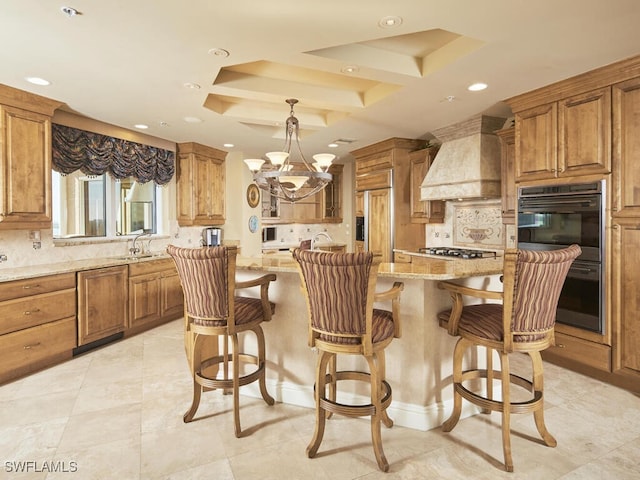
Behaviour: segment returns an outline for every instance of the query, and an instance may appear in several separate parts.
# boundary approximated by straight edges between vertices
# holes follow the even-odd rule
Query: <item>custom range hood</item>
[[[438,200],[455,200],[496,198],[501,196],[501,149],[500,140],[494,132],[504,126],[505,118],[478,115],[462,122],[431,132],[442,144],[421,186],[421,201]]]

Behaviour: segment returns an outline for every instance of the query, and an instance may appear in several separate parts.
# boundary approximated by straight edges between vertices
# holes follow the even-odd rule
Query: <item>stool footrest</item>
[[[376,414],[375,405],[371,404],[356,405],[352,405],[336,402],[326,398],[320,398],[320,406],[326,411],[350,417],[371,416]],[[355,380],[370,383],[370,374],[365,372],[351,371],[340,371],[335,373],[335,380],[330,373],[326,375],[327,386],[334,381],[349,380]],[[391,387],[387,381],[383,379],[382,384],[384,394],[381,400],[381,405],[382,411],[386,410],[390,404],[392,399],[392,391]]]
[[[202,374],[203,370],[209,367],[223,363],[225,359],[223,355],[213,356],[202,361],[199,370],[195,372],[195,379],[197,383],[206,388],[215,389],[228,389],[233,388],[233,379],[221,379],[208,377]],[[256,365],[256,369],[250,373],[239,377],[238,380],[238,385],[241,386],[249,384],[259,379],[265,368],[265,364],[259,365],[259,360],[257,356],[248,354],[239,354],[238,358],[241,363],[246,363]],[[232,361],[232,356],[228,354],[227,359],[228,363]]]
[[[541,391],[534,391],[532,382],[527,379],[514,374],[510,374],[510,383],[524,388],[533,393],[533,397],[525,401],[515,402],[510,402],[509,412],[514,414],[529,413],[538,409],[543,399],[543,395]],[[504,402],[488,398],[470,390],[461,383],[455,383],[454,388],[463,398],[482,408],[500,412],[504,411]],[[476,369],[463,372],[462,377],[462,381],[488,377],[488,373],[486,369]],[[494,380],[501,381],[501,371],[492,371]]]

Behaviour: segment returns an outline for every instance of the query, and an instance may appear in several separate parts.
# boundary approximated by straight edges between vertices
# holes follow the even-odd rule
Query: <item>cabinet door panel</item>
[[[129,279],[129,327],[132,327],[159,319],[161,315],[160,294],[160,279],[158,274],[149,274],[133,277]]]
[[[614,185],[612,199],[612,207],[615,215],[630,216],[640,216],[640,161],[638,161],[638,152],[640,152],[640,94],[640,78],[636,78],[613,86],[613,181]]]
[[[0,157],[2,161],[2,175],[3,191],[1,197],[0,211],[2,220],[1,225],[20,229],[20,224],[25,223],[24,228],[34,228],[51,226],[51,131],[50,120],[47,116],[10,107],[2,107],[2,124],[3,136]]]
[[[516,114],[516,155],[517,159],[516,170],[516,181],[552,178],[556,177],[557,163],[557,105],[553,103],[523,111]]]
[[[161,313],[162,317],[167,317],[180,316],[183,312],[183,293],[182,288],[178,274],[165,274],[160,278],[161,286]]]
[[[392,242],[391,221],[391,206],[390,189],[382,189],[380,190],[373,190],[368,192],[368,250],[382,255],[382,262],[391,262],[392,260],[390,255]]]
[[[78,272],[78,345],[83,345],[91,342],[125,330],[127,324],[128,300],[127,292],[128,274],[127,265]]]
[[[614,275],[612,303],[617,333],[615,341],[614,369],[629,370],[636,374],[640,374],[640,318],[637,313],[640,309],[640,246],[640,224],[632,223],[615,225],[613,242],[614,246]]]
[[[558,166],[559,176],[569,176],[602,173],[609,173],[611,165],[611,98],[610,87],[572,97],[560,102],[558,110],[560,134],[559,139]]]

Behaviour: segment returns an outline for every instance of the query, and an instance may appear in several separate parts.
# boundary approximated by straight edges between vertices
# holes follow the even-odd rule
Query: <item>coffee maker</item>
[[[203,229],[202,234],[202,242],[203,246],[220,246],[222,243],[222,229],[214,227],[208,227]]]

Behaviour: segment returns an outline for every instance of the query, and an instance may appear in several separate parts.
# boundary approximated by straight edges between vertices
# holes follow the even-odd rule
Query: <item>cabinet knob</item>
[[[34,285],[26,285],[22,288],[26,290],[36,288],[40,288],[40,285],[38,284]]]
[[[560,343],[556,343],[556,345],[555,346],[559,348],[565,348],[565,345]]]
[[[614,212],[617,212],[618,210],[618,208],[616,207],[612,207],[612,209],[610,209]]]
[[[39,342],[36,343],[28,345],[26,345],[23,347],[25,350],[29,350],[36,347],[38,347],[42,344]]]
[[[40,309],[33,309],[35,310],[26,311],[25,310],[24,315],[31,315],[33,313],[39,313],[40,311]]]

